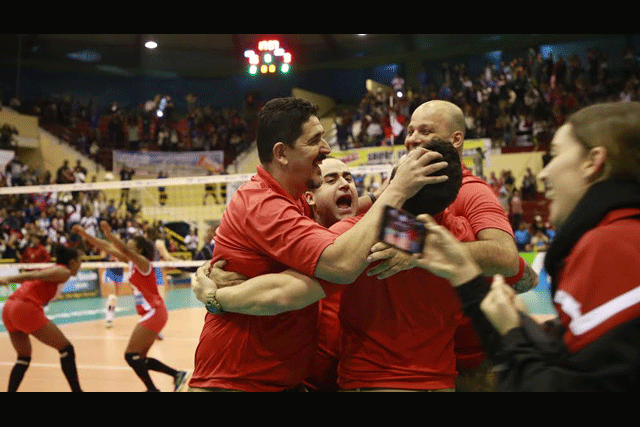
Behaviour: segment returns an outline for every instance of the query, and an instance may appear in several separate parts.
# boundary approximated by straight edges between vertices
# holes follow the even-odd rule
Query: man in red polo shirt
[[[537,284],[537,276],[518,254],[513,232],[507,216],[499,201],[485,181],[475,176],[462,163],[463,173],[462,185],[456,199],[449,208],[452,214],[464,217],[468,220],[475,235],[475,241],[466,244],[473,257],[481,268],[485,277],[491,277],[495,274],[500,274],[507,278],[510,285],[517,283],[516,291],[525,292]],[[433,100],[420,105],[413,113],[406,133],[405,146],[409,152],[436,137],[451,142],[462,158],[465,133],[464,115],[461,109],[451,102],[440,100]],[[484,352],[470,322],[466,319],[456,334],[456,352],[458,356],[458,368],[461,373],[458,380],[457,390],[484,391],[492,389],[490,366],[483,364]]]
[[[461,315],[457,298],[447,283],[423,269],[412,269],[381,280],[363,273],[349,286],[304,281],[302,277],[290,278],[291,272],[256,277],[238,286],[225,287],[218,290],[218,300],[225,311],[255,314],[269,314],[283,310],[296,310],[321,298],[320,325],[317,353],[308,383],[312,388],[324,391],[337,390],[338,383],[343,390],[454,390],[456,374],[453,336]],[[326,159],[321,165],[324,182],[320,189],[305,193],[316,220],[339,234],[346,233],[363,218],[355,215],[356,209],[355,185],[345,164],[335,159]],[[426,185],[402,206],[408,209],[431,213],[461,240],[474,239],[467,219],[451,216],[445,209],[455,198],[462,179],[459,157],[451,145],[441,140],[432,142],[426,148],[440,152],[449,165],[443,170],[450,178],[440,185]]]
[[[312,104],[297,98],[281,98],[267,102],[260,112],[257,135],[258,154],[261,162],[254,177],[235,192],[221,219],[211,264],[220,259],[227,260],[227,269],[250,277],[264,274],[281,272],[289,268],[335,283],[352,283],[367,265],[366,258],[377,237],[369,231],[378,227],[384,204],[399,207],[425,184],[446,181],[447,176],[430,176],[447,165],[436,161],[441,154],[419,149],[409,155],[399,167],[395,182],[389,185],[359,222],[347,232],[339,236],[316,223],[302,197],[305,190],[318,187],[322,181],[319,164],[331,150],[323,137],[324,131]],[[195,356],[195,367],[189,385],[191,390],[283,391],[297,388],[304,380],[316,349],[318,306],[313,304],[302,309],[273,316],[250,316],[234,313],[218,316],[207,313]],[[214,311],[217,304],[214,291],[208,297],[207,309]]]

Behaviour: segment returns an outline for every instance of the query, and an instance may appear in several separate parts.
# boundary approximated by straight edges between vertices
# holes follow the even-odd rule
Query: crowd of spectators
[[[166,151],[197,151],[220,150],[224,151],[227,164],[250,145],[255,137],[256,118],[259,107],[259,95],[249,92],[242,107],[214,108],[210,105],[200,105],[196,94],[188,94],[185,98],[187,109],[183,112],[177,112],[171,94],[159,94],[139,105],[124,106],[116,100],[112,101],[109,106],[100,111],[92,98],[87,104],[71,96],[64,96],[54,99],[37,98],[28,100],[13,100],[12,107],[23,113],[35,115],[39,118],[40,125],[46,128],[61,126],[69,130],[66,140],[83,154],[98,162],[100,149],[110,150],[117,149],[135,151],[142,149]]]
[[[490,138],[494,147],[508,147],[518,145],[534,145],[541,140],[547,140],[572,112],[595,102],[640,100],[640,71],[633,48],[627,48],[622,53],[622,70],[616,74],[610,72],[608,55],[596,49],[589,49],[587,63],[583,64],[577,54],[558,55],[554,61],[552,54],[545,57],[531,49],[526,56],[500,62],[499,66],[487,63],[480,74],[471,76],[465,63],[451,64],[444,62],[439,66],[439,84],[427,81],[425,72],[421,73],[419,88],[407,88],[401,75],[395,77],[389,91],[377,89],[367,93],[358,106],[341,111],[336,121],[337,139],[341,149],[400,144],[404,141],[402,126],[417,106],[431,99],[443,99],[453,102],[463,110],[467,127],[467,138]]]
[[[613,100],[621,101],[640,100],[640,74],[632,48],[623,51],[623,71],[616,79],[610,73],[607,56],[594,49],[589,52],[587,64],[581,64],[578,55],[557,56],[556,60],[531,51],[527,56],[494,66],[488,64],[480,75],[470,76],[464,64],[441,63],[441,86],[422,80],[420,88],[408,88],[400,74],[394,77],[391,91],[376,90],[366,93],[359,105],[343,109],[336,118],[336,137],[340,149],[371,146],[403,144],[405,123],[418,105],[432,99],[446,99],[459,105],[466,115],[467,138],[490,138],[494,146],[507,147],[520,144],[531,144],[552,134],[568,114],[590,103]],[[172,151],[191,150],[224,150],[226,156],[235,157],[254,140],[257,114],[260,108],[259,94],[249,93],[243,107],[216,109],[208,105],[200,105],[195,94],[186,96],[187,112],[178,118],[171,95],[159,95],[138,106],[122,108],[116,100],[104,111],[100,111],[92,100],[86,105],[70,97],[53,100],[36,99],[24,102],[13,98],[11,107],[23,112],[37,115],[42,123],[84,129],[73,142],[81,152],[94,157],[101,148],[138,150],[142,148]],[[46,249],[56,243],[84,245],[69,232],[71,225],[79,222],[90,232],[96,232],[98,218],[107,218],[115,230],[125,236],[143,232],[151,226],[140,218],[138,202],[121,197],[120,201],[106,200],[100,191],[37,195],[2,196],[0,215],[0,256],[18,259],[26,253],[41,253],[33,248],[36,234]],[[512,222],[519,250],[542,251],[553,237],[553,228],[538,215],[531,224],[524,222],[523,202],[537,198],[536,176],[528,169],[518,189],[511,171],[485,177],[482,170],[476,170],[492,187]],[[55,172],[36,170],[14,158],[0,175],[0,186],[79,182],[87,181],[87,171],[79,162],[73,168],[67,162]],[[9,138],[15,133],[7,128],[3,133]],[[100,123],[106,121],[106,132],[101,133]],[[92,254],[92,248],[82,247],[86,254]],[[195,251],[192,239],[188,250]]]
[[[135,199],[120,200],[118,203],[114,198],[107,199],[104,192],[100,190],[91,191],[59,192],[32,194],[6,195],[0,196],[0,258],[16,260],[20,262],[48,262],[42,255],[44,252],[51,253],[51,248],[58,243],[79,249],[84,255],[98,259],[106,259],[105,255],[71,232],[71,227],[75,224],[79,224],[90,234],[96,236],[100,234],[99,225],[100,220],[107,220],[114,231],[124,239],[137,235],[158,234],[159,222],[150,222],[141,216],[141,204]],[[181,251],[178,246],[172,246],[173,251]],[[40,254],[36,258],[33,253]]]

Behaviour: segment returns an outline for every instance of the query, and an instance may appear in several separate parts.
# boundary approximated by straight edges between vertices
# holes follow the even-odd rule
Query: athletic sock
[[[137,353],[125,353],[125,359],[129,365],[143,382],[149,391],[158,391],[153,382],[150,376],[144,359]]]
[[[18,357],[18,358],[10,373],[9,382],[7,392],[16,392],[23,379],[25,373],[29,366],[31,359],[30,357]]]
[[[174,377],[177,375],[178,371],[164,364],[158,360],[154,358],[146,358],[145,360],[147,368],[150,370],[161,372]]]
[[[75,355],[74,348],[71,344],[65,348],[59,351],[62,370],[73,392],[81,392],[75,360]]]

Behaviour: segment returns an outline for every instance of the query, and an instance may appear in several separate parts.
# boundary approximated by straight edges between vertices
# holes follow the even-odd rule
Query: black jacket
[[[481,311],[479,305],[489,291],[490,286],[481,276],[457,288],[466,315],[470,317],[489,357],[499,370],[498,391],[638,391],[640,387],[640,316],[610,330],[590,344],[573,353],[569,351],[563,340],[564,329],[556,320],[540,325],[521,312],[521,326],[513,329],[502,338]],[[621,208],[640,207],[640,185],[629,181],[609,180],[592,186],[566,221],[567,226],[560,228],[545,257],[545,268],[552,279],[552,295],[559,288],[557,279],[565,259],[581,236],[596,226],[608,212]]]

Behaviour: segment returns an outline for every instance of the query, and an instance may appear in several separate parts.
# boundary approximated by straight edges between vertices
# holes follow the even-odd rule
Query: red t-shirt
[[[502,230],[513,236],[513,231],[507,216],[495,193],[485,181],[475,176],[463,165],[463,175],[462,184],[457,197],[449,209],[452,214],[466,218],[469,222],[475,236],[482,230],[490,228]],[[456,332],[455,343],[458,370],[468,370],[479,366],[485,356],[481,343],[469,319],[465,317]]]
[[[455,388],[456,371],[453,336],[462,316],[458,297],[449,282],[433,275],[424,269],[416,268],[401,272],[382,280],[362,274],[354,283],[344,286],[339,312],[341,339],[339,373],[339,384],[342,389],[370,388],[423,389]],[[464,218],[454,217],[446,211],[435,219],[448,229],[461,241],[474,240],[470,226]],[[342,220],[338,225],[344,228],[336,231],[344,232],[357,221],[359,217]]]
[[[25,249],[20,259],[20,263],[46,263],[51,261],[51,257],[49,253],[43,245],[39,245],[35,246],[31,246]]]
[[[577,352],[595,341],[614,328],[640,316],[640,271],[639,267],[640,251],[640,221],[628,217],[640,214],[640,209],[628,208],[614,211],[607,214],[597,227],[589,231],[580,238],[565,261],[558,278],[558,288],[554,296],[554,302],[561,324],[567,328],[563,340],[571,353]]]
[[[498,229],[506,232],[513,237],[513,231],[507,216],[497,197],[488,184],[481,179],[475,176],[463,164],[463,172],[462,185],[455,201],[449,206],[448,210],[454,215],[463,217],[468,220],[475,235],[482,230],[489,228]]]
[[[40,306],[46,306],[51,300],[55,298],[58,293],[63,288],[64,283],[40,280],[24,281],[8,298],[12,298],[31,301]]]
[[[189,386],[224,388],[248,391],[279,391],[293,387],[303,382],[317,347],[317,331],[318,303],[301,309],[272,316],[254,316],[231,313],[216,316],[207,313],[195,356],[195,368]],[[338,235],[316,223],[311,217],[310,209],[303,199],[293,199],[264,168],[258,166],[256,175],[235,192],[223,215],[217,232],[212,262],[222,259],[228,260],[225,269],[252,277],[269,273],[276,273],[292,268],[310,276],[314,275],[317,262],[325,248],[333,242]]]

